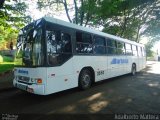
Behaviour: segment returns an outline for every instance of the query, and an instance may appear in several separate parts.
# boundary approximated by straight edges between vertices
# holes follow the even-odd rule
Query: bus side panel
[[[142,56],[138,59],[140,59],[140,70],[144,69],[146,66],[146,58],[143,56]]]
[[[146,66],[146,58],[147,57],[143,56],[143,70]]]
[[[49,94],[61,91],[72,88],[76,87],[78,85],[77,78],[78,75],[73,70],[73,56],[72,58],[62,65],[61,66],[53,67],[48,67],[47,70],[47,81],[46,90],[46,94]]]
[[[114,77],[129,73],[131,72],[131,65],[128,65],[132,63],[131,62],[127,57],[123,55],[124,56],[75,56],[73,61],[74,65],[74,70],[76,71],[80,71],[82,68],[91,66],[94,69],[95,73],[95,81],[99,81],[113,77]]]
[[[136,71],[139,71],[140,70],[139,65],[139,60],[138,56],[131,56],[131,62],[132,60],[130,67],[130,73],[131,71],[133,62],[134,63],[136,64]]]
[[[91,56],[77,55],[78,56],[74,56],[73,64],[74,66],[74,71],[78,71],[80,72],[83,68],[88,67],[92,67],[94,71],[95,77],[95,81],[99,81],[104,79],[106,78],[106,74],[108,74],[107,71],[107,56]]]
[[[136,71],[139,72],[140,71],[144,68],[145,64],[144,58],[142,56],[138,56],[135,58],[137,61],[136,69],[137,67]]]
[[[125,56],[108,56],[108,73],[106,77],[107,78],[115,77],[121,75],[126,74],[125,69],[127,63],[125,63],[125,58],[126,60]]]

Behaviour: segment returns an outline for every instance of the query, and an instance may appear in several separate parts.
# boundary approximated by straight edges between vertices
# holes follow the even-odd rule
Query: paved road
[[[77,88],[65,91],[47,96],[43,96],[33,95],[22,91],[17,89],[13,90],[4,91],[0,93],[0,113],[8,113],[13,114],[26,113],[45,114],[49,115],[55,113],[75,113],[79,114],[98,113],[155,113],[159,113],[160,109],[160,72],[159,67],[160,69],[160,63],[154,63],[152,62],[148,64],[146,69],[135,76],[126,75],[106,80],[95,84],[92,88],[85,91],[81,91]]]

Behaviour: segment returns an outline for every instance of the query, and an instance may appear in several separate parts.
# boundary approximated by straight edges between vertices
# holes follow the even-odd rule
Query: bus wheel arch
[[[131,75],[133,75],[133,77],[136,73],[137,68],[136,67],[136,63],[132,63],[131,71]]]
[[[93,68],[89,66],[82,68],[79,75],[78,80],[78,87],[83,90],[90,88],[93,82],[94,84],[95,80],[95,73]],[[86,84],[84,83],[86,80]]]

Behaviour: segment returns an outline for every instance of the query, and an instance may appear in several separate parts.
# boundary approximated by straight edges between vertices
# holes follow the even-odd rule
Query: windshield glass
[[[29,25],[20,31],[17,42],[17,48],[16,61],[16,65],[27,66],[39,66],[43,65],[43,55],[41,36],[42,38],[42,31],[41,27],[34,28],[34,24],[31,24]]]

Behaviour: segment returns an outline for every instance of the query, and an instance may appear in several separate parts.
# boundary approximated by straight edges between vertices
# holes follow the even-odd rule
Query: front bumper
[[[45,95],[45,87],[42,83],[41,85],[35,84],[30,85],[22,83],[19,82],[14,79],[13,82],[13,86],[22,90],[35,94],[41,95]]]

